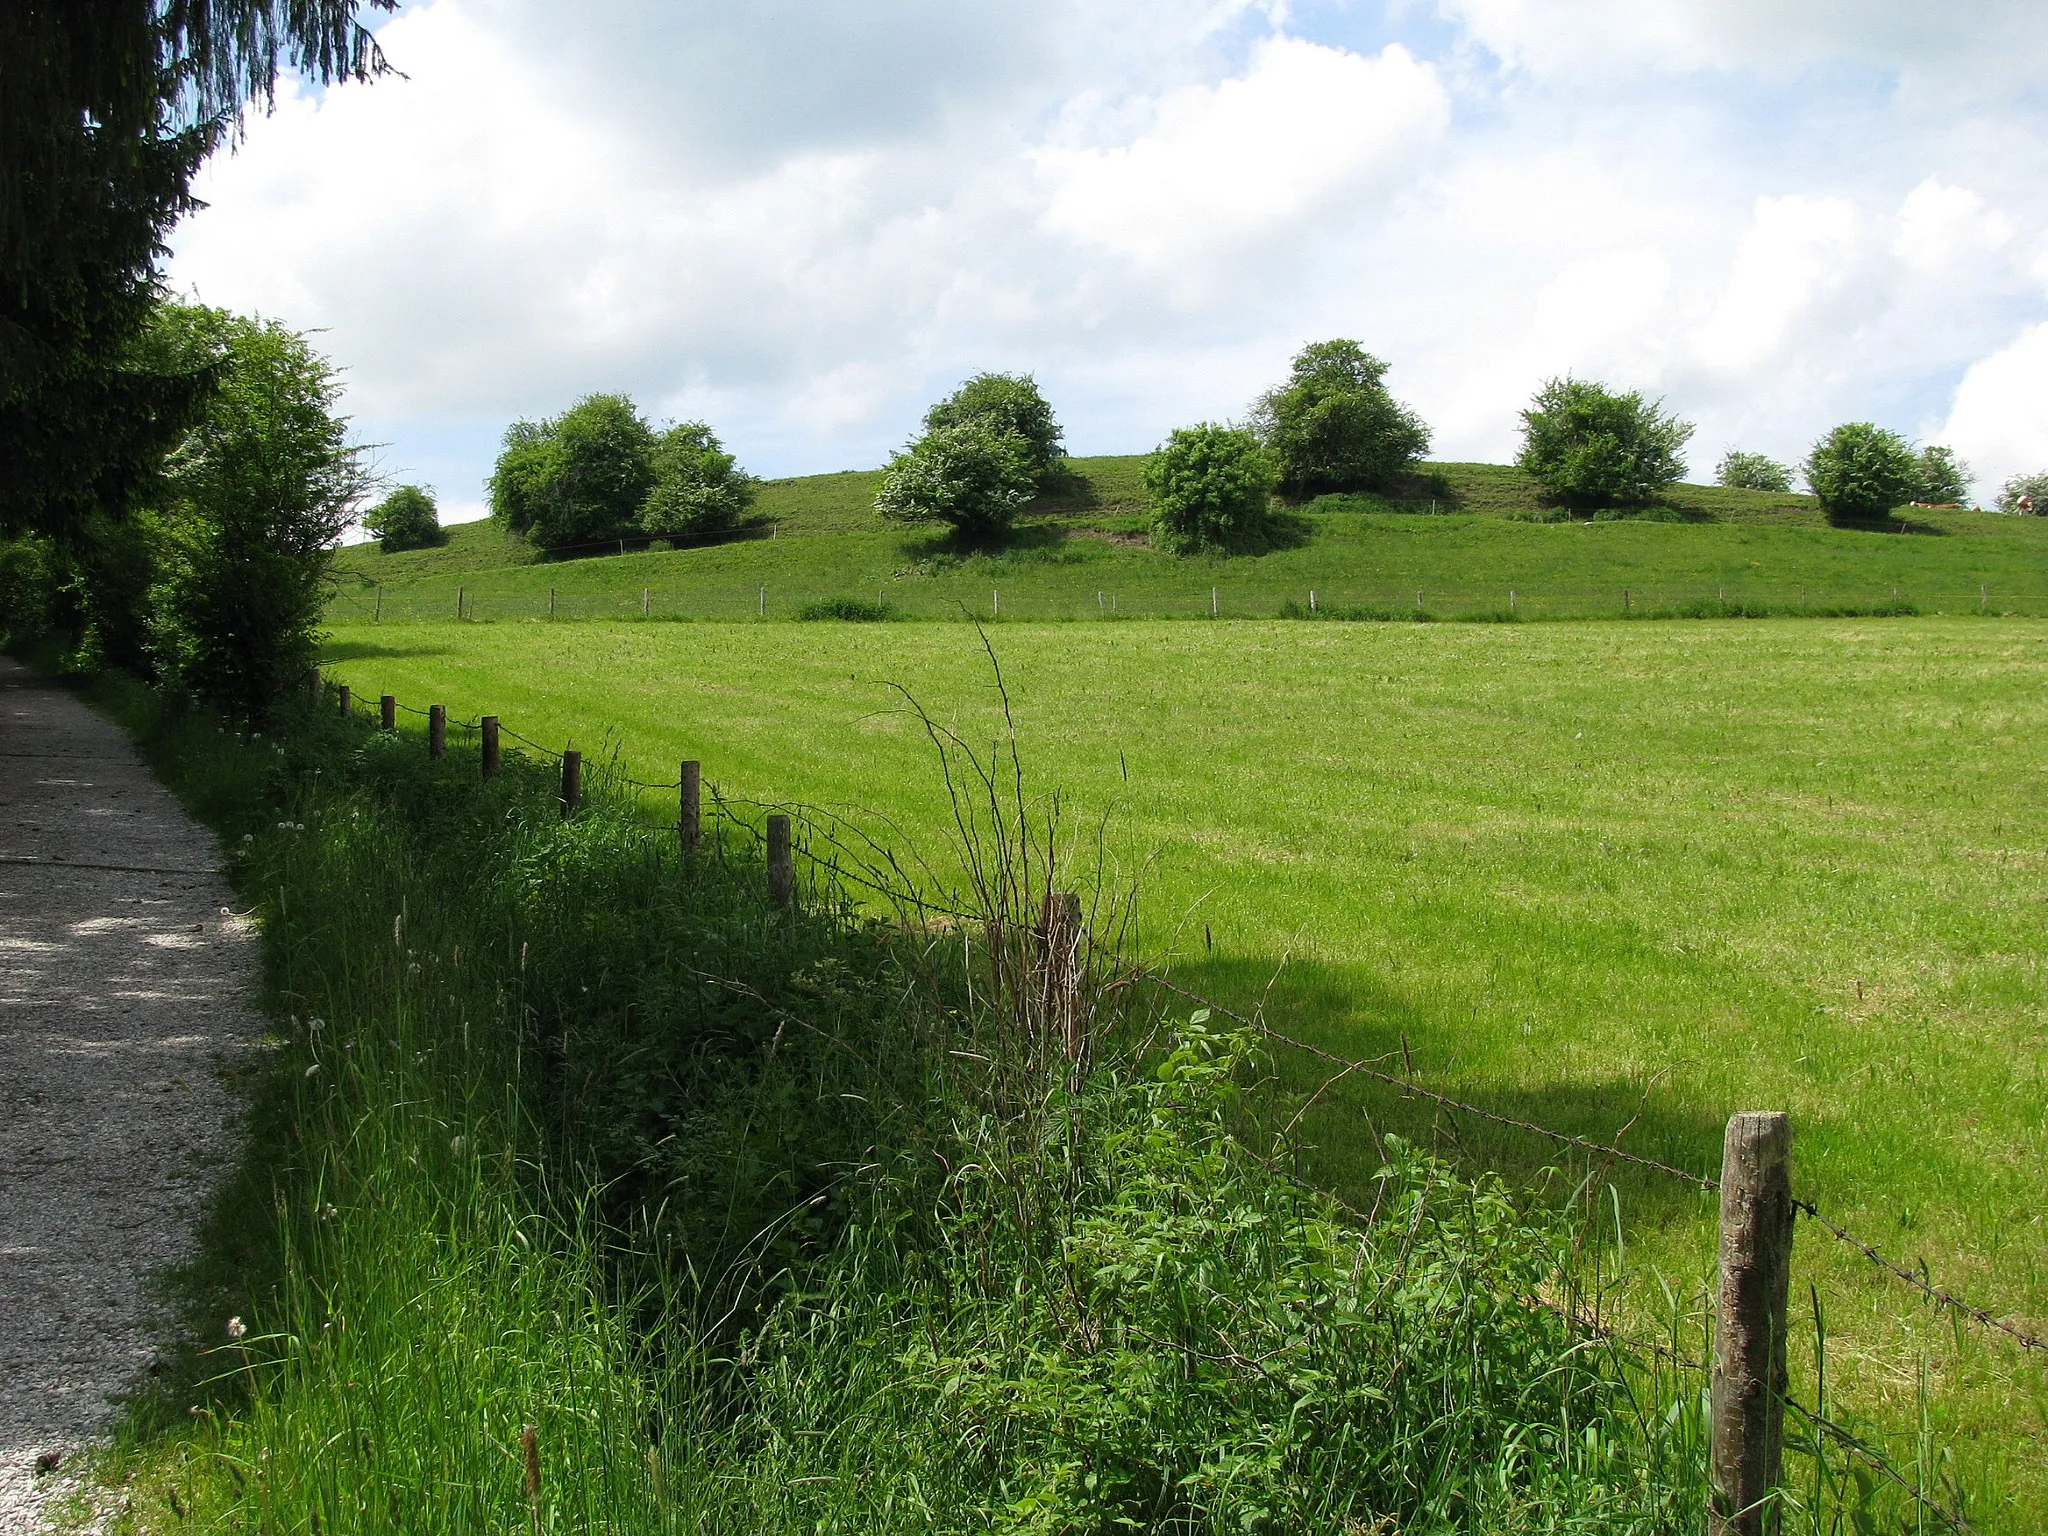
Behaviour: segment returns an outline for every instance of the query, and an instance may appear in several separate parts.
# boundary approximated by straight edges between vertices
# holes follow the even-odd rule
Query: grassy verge
[[[1585,1336],[1558,1312],[1583,1304],[1600,1236],[1388,1140],[1369,1215],[1354,1223],[1283,1171],[1292,1148],[1267,1131],[1256,1042],[1193,1017],[1121,1016],[1113,976],[1094,976],[1082,1014],[1048,1013],[1044,951],[1023,920],[1050,871],[1018,840],[987,839],[1029,808],[992,795],[976,849],[993,920],[963,929],[857,916],[814,889],[795,913],[769,907],[741,825],[706,856],[685,862],[600,772],[584,816],[562,823],[548,770],[517,763],[486,785],[468,749],[431,762],[417,743],[315,716],[263,741],[187,716],[146,722],[151,754],[173,784],[228,835],[239,885],[261,914],[276,1035],[251,1073],[252,1139],[186,1286],[194,1350],[134,1412],[130,1439],[104,1470],[128,1500],[115,1528],[288,1531],[1246,1531],[1640,1531],[1697,1529],[1703,1510],[1699,1383]],[[1898,1496],[1816,1461],[1786,1494],[1787,1529],[1915,1529]]]
[[[2043,1172],[2041,862],[2026,830],[2040,821],[2043,655],[2034,624],[1888,618],[1783,624],[1007,626],[995,634],[1039,791],[1061,795],[1075,825],[1109,825],[1109,850],[1142,879],[1147,942],[1211,995],[1268,1012],[1318,1043],[1357,1057],[1408,1050],[1429,1081],[1471,1101],[1579,1133],[1712,1174],[1724,1118],[1736,1108],[1783,1107],[1795,1117],[1799,1187],[1844,1222],[2035,1329],[2048,1317],[2048,1257],[2034,1193]],[[867,808],[898,846],[943,846],[947,808],[889,683],[904,684],[970,740],[1002,729],[975,636],[955,626],[481,626],[339,631],[334,672],[359,690],[495,713],[543,741],[615,746],[644,778],[673,778],[676,759],[703,757],[707,779],[740,796]],[[2048,1521],[2048,1388],[2028,1358],[1945,1323],[1857,1256],[1806,1226],[1797,1265],[1829,1309],[1829,1380],[1873,1418],[1911,1423],[1922,1391],[1972,1479],[1999,1489],[2007,1530]],[[1529,1140],[1351,1083],[1325,1094],[1309,1117],[1322,1172],[1368,1201],[1377,1128],[1393,1128],[1535,1188],[1552,1153]],[[1712,1271],[1712,1203],[1617,1173],[1632,1253],[1689,1292]]]

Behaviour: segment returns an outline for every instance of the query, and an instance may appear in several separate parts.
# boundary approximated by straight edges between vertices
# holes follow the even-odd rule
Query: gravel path
[[[205,1193],[208,1168],[228,1149],[235,1106],[215,1075],[216,1057],[255,1038],[261,1025],[249,1005],[257,955],[253,928],[230,917],[214,841],[145,769],[123,733],[70,695],[0,656],[0,1534],[25,1536],[41,1529],[44,1504],[67,1483],[63,1471],[38,1471],[38,1461],[68,1461],[111,1417],[110,1395],[132,1386],[153,1358],[147,1279],[186,1252],[188,1216]]]

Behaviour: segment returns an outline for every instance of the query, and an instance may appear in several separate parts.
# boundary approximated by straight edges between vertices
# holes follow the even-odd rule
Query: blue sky
[[[402,79],[282,96],[201,178],[208,206],[179,229],[169,275],[179,290],[314,330],[349,379],[348,409],[391,477],[433,485],[450,517],[476,513],[502,428],[600,389],[629,391],[654,418],[707,418],[755,473],[778,475],[876,464],[911,434],[928,401],[984,367],[1034,372],[1081,452],[1143,452],[1177,424],[1238,416],[1306,340],[1353,336],[1392,363],[1390,382],[1434,427],[1436,457],[1504,460],[1515,452],[1518,410],[1542,379],[1566,371],[1652,392],[1700,426],[1690,456],[1700,479],[1730,446],[1796,459],[1830,425],[1865,418],[1962,452],[1987,500],[2007,474],[2048,468],[2048,108],[2028,71],[2048,50],[2048,5],[1853,0],[1408,0],[1254,5],[1225,0],[773,0],[743,7],[702,0],[428,0],[379,26]]]

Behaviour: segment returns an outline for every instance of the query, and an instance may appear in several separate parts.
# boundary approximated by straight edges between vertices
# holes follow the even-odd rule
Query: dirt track
[[[47,1500],[67,1484],[66,1471],[37,1472],[38,1459],[71,1459],[112,1416],[110,1398],[137,1383],[153,1357],[148,1278],[185,1253],[189,1217],[229,1141],[235,1107],[215,1075],[219,1056],[255,1040],[261,1025],[249,1005],[257,955],[254,930],[230,916],[215,843],[147,772],[122,732],[69,695],[0,656],[0,1533],[37,1532]]]

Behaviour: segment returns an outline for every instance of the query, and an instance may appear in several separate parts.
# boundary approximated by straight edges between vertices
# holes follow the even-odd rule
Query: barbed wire
[[[1811,1201],[1794,1197],[1794,1209],[1817,1223],[1838,1240],[1860,1252],[1866,1259],[1930,1299],[1970,1317],[1981,1326],[2006,1334],[2026,1349],[2048,1351],[2048,1342],[1985,1309],[1963,1300],[1887,1257],[1873,1246],[1856,1237],[1820,1213]]]
[[[1968,1536],[1978,1536],[1976,1528],[1962,1513],[1934,1500],[1890,1465],[1889,1461],[1851,1431],[1809,1408],[1787,1393],[1780,1398],[1784,1404],[1820,1432],[1832,1438],[1846,1451],[1864,1464],[1885,1477],[1923,1508],[1943,1521],[1953,1530]]]

